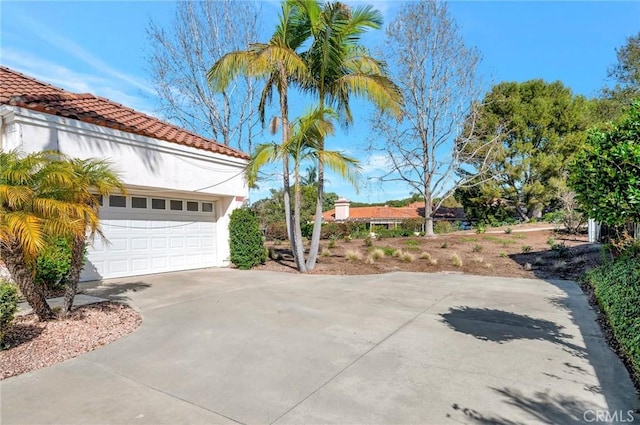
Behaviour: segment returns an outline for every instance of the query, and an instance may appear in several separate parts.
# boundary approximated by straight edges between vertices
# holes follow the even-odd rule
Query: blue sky
[[[75,92],[90,92],[113,100],[147,113],[156,115],[155,93],[148,79],[146,55],[151,52],[145,32],[150,19],[162,26],[168,26],[174,15],[175,3],[167,1],[89,2],[57,2],[1,1],[0,63],[42,80]],[[626,38],[640,31],[640,2],[576,2],[520,2],[452,1],[449,6],[467,44],[477,47],[483,58],[481,71],[490,83],[541,78],[550,81],[560,80],[576,93],[591,97],[606,83],[606,69],[615,62],[615,48],[624,44]],[[327,189],[354,200],[376,202],[409,196],[410,189],[397,184],[369,184],[367,177],[379,176],[384,168],[384,157],[366,155],[363,148],[370,133],[368,129],[368,109],[365,104],[355,103],[355,125],[347,131],[340,130],[328,143],[329,148],[342,150],[361,159],[364,174],[358,195],[347,183],[332,175]],[[265,32],[261,41],[267,40],[275,21],[279,2],[266,0],[262,5],[264,20],[261,26]],[[370,1],[384,13],[386,23],[392,20],[399,3],[392,1]],[[364,41],[373,49],[383,40],[383,30],[368,34]],[[251,194],[251,200],[261,199],[270,187],[278,187],[277,180],[261,184],[262,190]]]

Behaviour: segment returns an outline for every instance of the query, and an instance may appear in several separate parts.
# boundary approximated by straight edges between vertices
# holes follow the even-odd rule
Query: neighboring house
[[[115,195],[103,200],[100,214],[103,232],[109,243],[97,239],[88,250],[88,258],[81,280],[89,280],[228,265],[229,251],[228,223],[231,212],[243,203],[248,194],[244,176],[248,155],[104,98],[85,93],[75,94],[39,81],[8,68],[0,66],[0,148],[6,151],[18,149],[26,153],[47,150],[56,150],[73,157],[106,159],[111,161],[127,186],[127,196]]]
[[[375,206],[373,207],[350,207],[350,201],[344,198],[340,198],[334,202],[334,209],[327,211],[323,213],[323,220],[327,222],[355,222],[366,223],[369,228],[372,226],[383,226],[389,228],[395,228],[405,220],[410,219],[420,219],[424,218],[424,202],[415,202],[404,207]],[[466,218],[463,208],[454,208],[440,207],[434,215],[434,221],[464,221]]]

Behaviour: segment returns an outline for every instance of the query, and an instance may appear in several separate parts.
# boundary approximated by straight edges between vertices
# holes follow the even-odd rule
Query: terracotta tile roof
[[[417,202],[405,207],[391,207],[387,206],[369,207],[350,207],[348,221],[365,221],[374,219],[377,220],[401,220],[424,217],[424,202]],[[466,217],[462,208],[454,208],[440,207],[434,215],[434,218],[441,219],[447,219],[464,220]],[[323,219],[326,221],[335,221],[335,209],[323,212]]]
[[[238,158],[249,159],[248,155],[238,150],[233,149],[142,113],[107,99],[87,93],[80,94],[72,93],[42,82],[6,67],[0,65],[0,104],[5,104],[56,115],[122,131],[192,147]]]

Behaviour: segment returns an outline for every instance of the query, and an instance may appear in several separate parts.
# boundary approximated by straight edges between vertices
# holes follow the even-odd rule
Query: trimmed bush
[[[12,322],[17,309],[18,298],[17,287],[14,285],[5,281],[0,281],[0,348],[4,348],[4,336],[6,331]]]
[[[262,233],[259,226],[259,220],[253,211],[247,208],[240,208],[233,211],[230,218],[229,230],[230,234],[230,259],[232,263],[242,270],[246,270],[265,262],[266,258],[266,254],[262,238]]]
[[[611,328],[614,336],[630,363],[636,376],[640,378],[640,254],[632,250],[614,261],[609,262],[588,272],[585,277],[585,282],[592,287],[597,301]],[[640,251],[640,244],[637,245]]]

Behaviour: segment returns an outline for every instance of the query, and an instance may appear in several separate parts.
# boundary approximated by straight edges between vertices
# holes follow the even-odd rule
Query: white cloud
[[[101,75],[113,77],[148,94],[155,94],[155,91],[143,80],[119,71],[113,68],[100,59],[84,49],[73,41],[62,36],[41,23],[34,20],[28,16],[22,15],[19,19],[25,25],[39,38],[52,46],[69,54],[86,63],[96,69]]]
[[[44,82],[77,93],[89,93],[106,98],[150,115],[156,115],[150,111],[154,108],[143,98],[129,94],[132,89],[127,90],[126,84],[122,84],[119,88],[114,87],[114,80],[105,76],[101,76],[79,73],[57,63],[42,59],[31,54],[10,48],[4,48],[2,54],[2,61],[4,65]]]
[[[374,154],[362,161],[362,174],[366,176],[367,174],[377,172],[385,172],[389,170],[390,165],[389,160],[387,156],[382,154]]]

